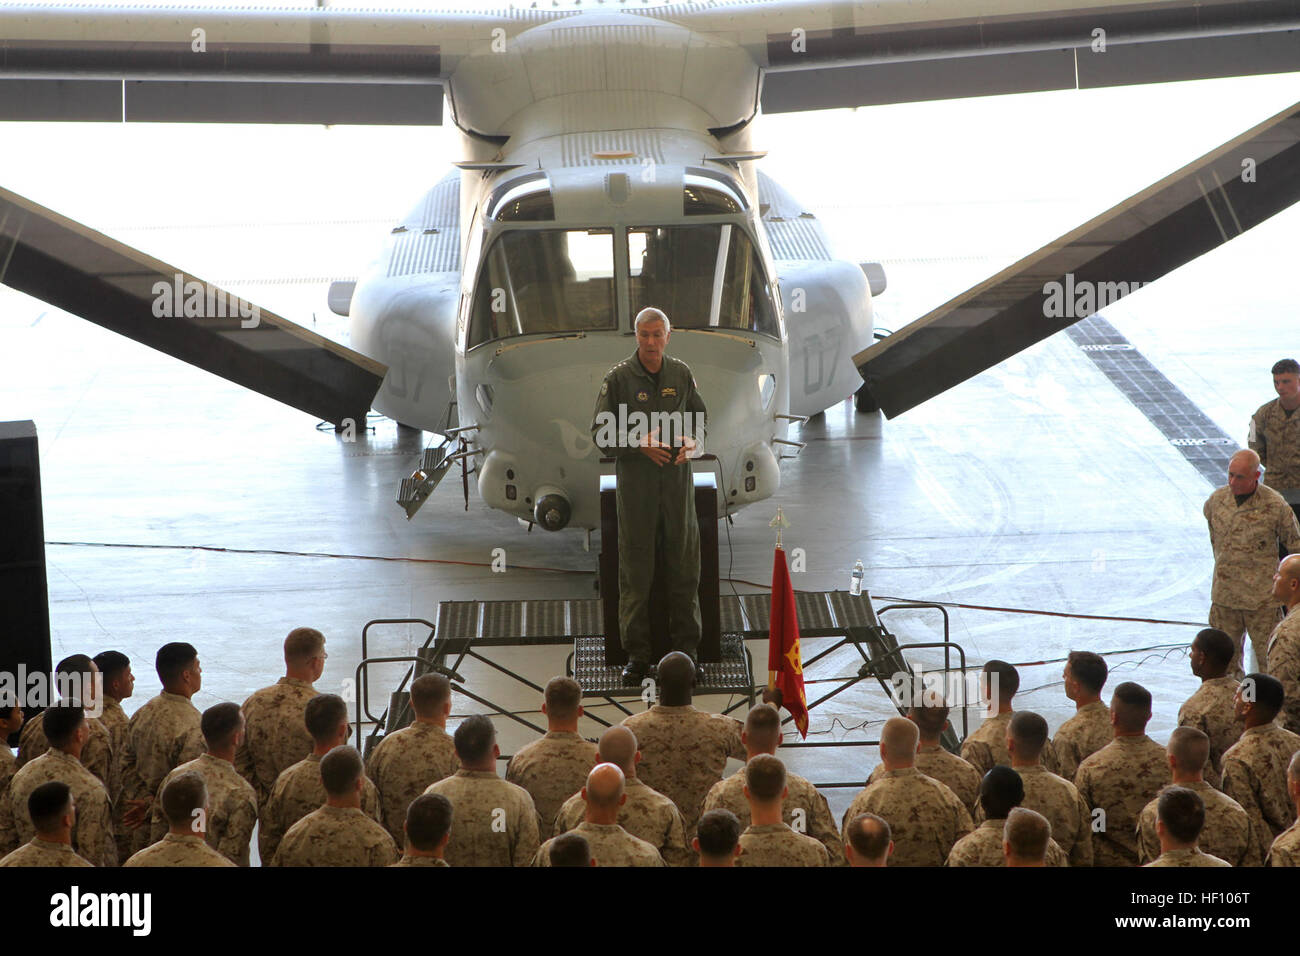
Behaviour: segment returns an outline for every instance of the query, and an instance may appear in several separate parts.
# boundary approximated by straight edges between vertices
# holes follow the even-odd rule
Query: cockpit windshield
[[[569,230],[562,229],[512,230],[501,234],[485,257],[475,292],[468,343],[469,347],[500,338],[524,334],[617,328],[614,285],[614,236],[612,228]]]
[[[734,330],[780,336],[776,310],[758,251],[743,228],[729,222],[685,225],[634,227],[508,229],[497,236],[484,256],[471,302],[467,347],[518,335],[619,329],[619,306],[616,291],[616,260],[621,272],[624,249],[616,250],[616,242],[626,243],[628,312],[622,325],[630,332],[632,316],[648,305],[664,310],[674,328]]]
[[[647,305],[663,309],[674,328],[716,328],[747,331],[779,336],[779,327],[758,253],[746,233],[734,224],[640,227],[628,229],[630,311],[633,316]]]

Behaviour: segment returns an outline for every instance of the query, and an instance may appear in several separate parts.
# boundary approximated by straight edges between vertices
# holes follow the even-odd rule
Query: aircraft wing
[[[761,107],[770,113],[1064,89],[1090,88],[1219,77],[1300,71],[1300,2],[1289,0],[975,0],[831,0],[809,3],[792,0],[714,0],[708,3],[676,3],[632,12],[668,19],[722,42],[739,43],[764,70]]]
[[[474,12],[202,7],[175,5],[108,6],[0,3],[0,121],[96,121],[441,125],[443,83],[463,57],[547,20],[572,15],[572,11],[489,9]]]

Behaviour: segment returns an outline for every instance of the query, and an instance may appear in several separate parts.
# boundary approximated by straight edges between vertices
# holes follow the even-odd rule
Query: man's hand
[[[673,456],[671,448],[658,440],[659,429],[655,429],[640,442],[638,450],[651,460],[657,465],[661,467],[671,461]]]
[[[692,438],[684,435],[682,447],[678,451],[672,462],[675,466],[686,463],[695,456],[697,447],[697,442]]]
[[[128,808],[123,815],[123,824],[129,829],[136,829],[143,825],[152,803],[152,798],[130,799],[125,801]]]

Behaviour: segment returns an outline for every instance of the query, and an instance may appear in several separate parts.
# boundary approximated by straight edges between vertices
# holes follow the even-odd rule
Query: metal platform
[[[752,657],[744,644],[743,635],[736,633],[723,633],[721,640],[722,661],[716,663],[701,662],[695,694],[744,694],[751,707],[754,701]],[[603,637],[580,637],[575,640],[575,649],[568,662],[568,671],[582,686],[584,697],[608,697],[615,694],[625,695],[639,693],[641,687],[624,685],[621,676],[622,667],[618,665],[606,665]]]

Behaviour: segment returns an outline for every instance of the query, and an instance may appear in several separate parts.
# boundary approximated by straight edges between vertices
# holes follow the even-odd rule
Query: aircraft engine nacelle
[[[352,347],[387,364],[389,370],[372,407],[400,423],[430,431],[444,431],[448,426],[446,412],[455,395],[455,323],[460,290],[458,274],[443,273],[404,277],[370,276],[358,283],[350,308]]]
[[[858,264],[837,260],[794,263],[780,270],[780,287],[790,348],[789,369],[789,396],[791,414],[812,415],[852,396],[864,383],[853,361],[853,356],[873,342],[873,315],[871,291],[868,278]]]

